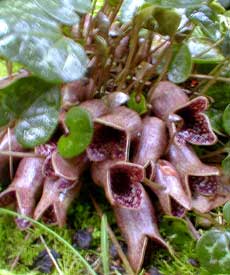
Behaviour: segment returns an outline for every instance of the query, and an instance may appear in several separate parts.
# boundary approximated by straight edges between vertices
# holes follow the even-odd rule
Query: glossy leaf
[[[135,111],[141,115],[147,112],[147,107],[146,100],[143,94],[141,94],[137,96],[136,92],[133,92],[130,96],[130,98],[128,102],[127,101],[127,106],[131,109]]]
[[[228,202],[224,205],[223,210],[223,216],[226,222],[229,223],[230,223],[230,202]]]
[[[191,72],[192,68],[192,60],[190,52],[187,46],[188,45],[183,44],[181,45],[176,45],[174,48],[174,52],[171,63],[170,64],[168,72],[168,79],[173,82],[176,83],[181,83],[185,81],[189,76]]]
[[[64,17],[57,20],[53,17],[50,17],[40,6],[42,2],[45,6],[45,0],[39,2],[39,7],[34,0],[25,1],[21,0],[2,0],[0,8],[0,55],[14,62],[18,62],[22,64],[33,73],[46,80],[52,82],[69,82],[80,78],[85,74],[87,63],[87,57],[82,47],[71,39],[63,35],[60,27],[57,21],[64,21]],[[65,19],[71,23],[76,22],[70,17]],[[47,0],[47,8],[56,1],[51,2]],[[67,4],[62,7],[68,8]]]
[[[43,81],[35,77],[30,77],[24,78],[15,81],[10,85],[0,90],[0,110],[1,114],[0,121],[0,126],[3,126],[14,120],[17,121],[15,132],[18,140],[23,146],[31,148],[35,146],[43,143],[49,140],[57,125],[58,119],[58,113],[60,102],[60,90],[58,87]]]
[[[148,0],[145,2],[148,2],[158,6],[169,8],[188,8],[195,7],[199,6],[203,4],[208,1],[202,0],[172,0]]]
[[[154,17],[156,20],[158,24],[157,32],[158,32],[163,35],[167,35],[171,36],[175,34],[180,24],[181,18],[179,14],[175,11],[172,9],[160,8],[156,7],[154,11]]]
[[[85,1],[77,0],[48,0],[50,1],[44,0],[34,0],[40,7],[52,17],[57,20],[64,24],[71,25],[75,24],[79,21],[79,17],[76,12],[82,13],[86,13],[90,11],[90,8],[91,4],[89,0],[83,0]]]
[[[79,22],[79,17],[75,12],[73,8],[74,7],[63,5],[62,1],[51,0],[47,2],[47,0],[35,0],[35,1],[38,5],[40,7],[52,17],[56,20],[60,21],[62,23],[67,25],[71,25],[75,24]]]
[[[230,153],[222,162],[222,167],[224,174],[224,175],[229,176],[230,176]]]
[[[212,274],[229,274],[230,266],[230,232],[226,231],[222,231],[217,229],[212,229],[214,230],[207,231],[199,240],[196,247],[197,257],[202,267],[206,268]]]
[[[145,3],[145,0],[134,0],[136,1],[130,0],[124,0],[121,7],[120,18],[120,19],[122,22],[123,23],[127,23],[131,21],[139,7]]]
[[[230,134],[230,104],[229,104],[224,111],[223,116],[223,127],[225,131],[229,136]]]
[[[218,16],[217,15],[212,9],[205,5],[202,6],[196,9],[190,10],[187,13],[188,18],[195,24],[201,27],[202,31],[210,38],[213,40],[217,40],[220,39],[221,35],[219,28]]]
[[[218,1],[225,9],[229,9],[230,7],[230,0],[218,0]]]
[[[226,108],[230,101],[230,85],[227,83],[221,82],[217,82],[219,83],[214,84],[210,87],[206,93],[207,96],[211,97],[214,102],[212,103],[212,107],[216,109],[224,111],[225,107]]]
[[[60,91],[56,88],[52,88],[48,93],[42,94],[36,100],[30,107],[30,108],[23,113],[20,120],[15,129],[15,132],[18,142],[27,148],[32,148],[38,145],[43,144],[50,140],[53,133],[57,126],[59,113],[58,111],[60,103]]]
[[[230,31],[227,31],[225,35],[223,43],[221,48],[223,53],[225,57],[230,57]]]
[[[218,134],[223,135],[224,133],[224,131],[222,123],[222,118],[223,112],[219,110],[212,108],[210,108],[206,113],[208,116],[211,123],[211,125],[214,131]]]
[[[213,48],[212,46],[213,44],[205,38],[203,38],[191,37],[187,42],[188,47],[192,56],[193,62],[196,63],[200,64],[205,63],[211,63],[209,64],[215,63],[213,64],[218,63],[224,60],[224,57],[221,52],[218,48]]]
[[[86,110],[79,107],[72,107],[68,112],[66,116],[65,122],[70,132],[68,136],[63,136],[59,139],[58,144],[58,150],[61,155],[65,158],[71,158],[80,154],[87,148],[90,143],[92,139],[93,133],[93,123],[90,115]]]

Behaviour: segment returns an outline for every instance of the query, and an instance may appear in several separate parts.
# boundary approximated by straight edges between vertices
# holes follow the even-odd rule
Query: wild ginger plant
[[[66,223],[68,207],[78,195],[83,184],[82,177],[83,173],[90,173],[94,183],[104,190],[108,202],[113,210],[120,230],[128,246],[128,257],[130,265],[134,272],[139,272],[142,266],[147,245],[149,239],[170,250],[169,245],[159,233],[157,216],[165,214],[186,219],[189,211],[204,214],[222,205],[230,199],[229,186],[229,176],[230,90],[226,83],[230,83],[229,72],[229,15],[220,1],[178,0],[105,1],[96,12],[97,1],[82,0],[30,0],[25,2],[21,0],[2,0],[0,4],[0,57],[6,60],[9,75],[0,82],[1,137],[0,150],[0,168],[1,174],[8,166],[11,184],[0,193],[0,206],[13,205],[20,215],[61,226]],[[19,228],[24,230],[32,224],[20,216],[16,221]],[[23,69],[12,75],[12,62],[20,63]]]

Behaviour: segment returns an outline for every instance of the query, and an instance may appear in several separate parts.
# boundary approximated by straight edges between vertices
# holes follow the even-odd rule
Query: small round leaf
[[[131,95],[129,100],[127,104],[129,108],[135,111],[141,115],[147,112],[147,109],[146,100],[143,94],[137,95],[136,92],[133,92]],[[140,98],[137,98],[138,97]]]
[[[201,265],[208,270],[212,274],[229,274],[230,266],[230,232],[213,229],[214,230],[207,231],[199,240],[196,247],[197,256]]]
[[[187,46],[188,45],[183,44],[181,45],[175,45],[174,50],[173,57],[169,67],[168,75],[168,79],[173,82],[176,83],[181,83],[185,81],[189,76],[191,72],[192,68],[192,60],[190,52]]]
[[[229,201],[227,202],[226,203],[223,208],[223,216],[227,223],[230,223],[230,202]]]
[[[58,144],[58,150],[61,155],[65,158],[71,158],[76,156],[80,154],[85,151],[85,150],[91,142],[93,134],[93,123],[90,114],[85,110],[79,107],[72,107],[68,112],[66,116],[65,122],[69,130],[69,135],[67,136],[63,136],[59,139]]]

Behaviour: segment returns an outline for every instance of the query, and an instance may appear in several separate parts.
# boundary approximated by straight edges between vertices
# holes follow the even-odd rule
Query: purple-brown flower
[[[155,117],[145,117],[142,121],[142,129],[141,136],[139,142],[134,150],[135,152],[132,162],[142,165],[146,170],[146,175],[148,179],[153,179],[155,172],[155,165],[157,161],[164,153],[166,148],[168,136],[166,126],[164,122],[160,119]]]
[[[44,160],[39,158],[23,158],[20,162],[16,172],[16,174],[12,182],[7,189],[0,194],[0,206],[6,206],[12,204],[16,204],[17,209],[18,213],[27,216],[32,217],[36,204],[37,198],[41,192],[43,180],[44,178],[42,172],[42,167]],[[27,221],[23,219],[16,219],[17,225],[18,223],[19,228],[23,229],[29,225]]]
[[[34,219],[37,220],[41,218],[47,223],[52,224],[56,224],[61,227],[65,225],[66,221],[67,211],[71,203],[78,194],[80,190],[81,185],[80,183],[72,184],[72,188],[69,188],[70,185],[66,179],[60,178],[46,178],[44,184],[42,196],[34,212]],[[68,188],[64,188],[65,184]]]
[[[184,215],[186,211],[191,209],[191,199],[187,193],[184,184],[181,179],[178,173],[171,163],[165,160],[159,160],[156,165],[156,174],[155,181],[163,189],[157,188],[153,185],[148,185],[154,192],[157,196],[159,200],[161,206],[163,210],[167,215],[182,216]]]
[[[210,122],[208,118],[204,112],[208,107],[208,101],[206,97],[202,96],[197,97],[189,101],[189,99],[182,89],[174,84],[167,81],[164,81],[159,83],[151,99],[152,109],[155,114],[159,117],[163,119],[168,123],[171,123],[175,133],[181,141],[186,141],[192,144],[199,145],[211,145],[217,142],[217,138],[212,129]]]
[[[136,139],[141,129],[141,120],[139,116],[136,112],[123,106],[113,109],[112,113],[106,115],[99,118],[95,120],[94,133],[93,139],[91,143],[87,149],[87,154],[90,160],[92,161],[117,160],[127,160],[128,158],[129,149],[131,140]]]

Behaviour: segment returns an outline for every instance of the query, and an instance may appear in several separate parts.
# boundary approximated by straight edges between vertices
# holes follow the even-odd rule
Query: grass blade
[[[105,214],[102,216],[101,223],[101,253],[102,263],[104,274],[105,275],[109,275],[110,270],[109,269],[109,243],[108,239],[107,224],[108,224],[107,220],[107,216]]]
[[[21,218],[26,220],[39,227],[44,230],[51,235],[61,242],[62,244],[70,250],[72,251],[72,252],[81,262],[87,269],[90,275],[98,275],[92,268],[89,264],[74,247],[68,242],[55,232],[51,229],[39,222],[29,217],[22,215],[10,210],[2,208],[0,208],[0,214],[4,214],[12,216]]]

